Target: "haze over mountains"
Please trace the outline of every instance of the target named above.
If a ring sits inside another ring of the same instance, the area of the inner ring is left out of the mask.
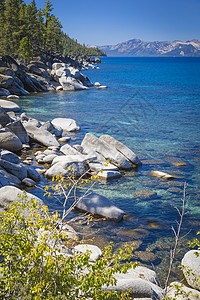
[[[122,56],[145,57],[159,57],[163,56],[170,57],[184,57],[182,56],[191,57],[200,57],[200,40],[194,39],[190,41],[177,41],[179,40],[171,41],[162,41],[148,42],[142,41],[138,39],[134,39],[114,45],[97,46],[97,47],[107,53],[107,56]]]

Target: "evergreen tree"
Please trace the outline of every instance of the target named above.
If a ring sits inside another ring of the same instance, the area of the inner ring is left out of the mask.
[[[4,27],[5,19],[4,15],[5,5],[5,0],[0,0],[0,42],[1,40],[0,45],[0,53],[3,53],[5,44],[4,37]]]

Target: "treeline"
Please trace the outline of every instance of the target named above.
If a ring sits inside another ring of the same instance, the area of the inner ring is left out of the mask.
[[[83,55],[100,56],[105,55],[102,51],[97,48],[87,48],[71,38],[62,31],[62,25],[58,18],[52,13],[53,9],[53,6],[50,0],[46,0],[45,4],[43,9],[38,9],[34,0],[28,5],[22,0],[0,0],[0,54],[18,55],[27,60],[31,59],[32,57],[40,55],[45,52],[51,54],[58,52],[65,55]]]

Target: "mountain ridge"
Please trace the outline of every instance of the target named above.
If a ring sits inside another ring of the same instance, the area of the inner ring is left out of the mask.
[[[107,53],[107,56],[115,56],[150,57],[160,57],[164,56],[171,57],[184,57],[182,56],[191,57],[200,57],[200,40],[196,39],[185,41],[176,40],[174,41],[155,41],[153,42],[143,41],[139,39],[132,39],[127,41],[119,43],[115,45],[109,45],[99,46],[97,47]]]

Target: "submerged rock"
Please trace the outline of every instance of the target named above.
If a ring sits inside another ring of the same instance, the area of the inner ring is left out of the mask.
[[[168,180],[174,179],[176,177],[173,175],[169,174],[165,172],[154,170],[150,172],[152,173],[151,174],[156,177]]]
[[[105,197],[104,196],[93,193],[90,194],[81,199],[76,206],[79,209],[95,214],[112,219],[119,221],[123,218],[123,215],[125,215],[125,212],[116,206],[115,205],[112,201]]]
[[[66,118],[56,118],[54,119],[53,119],[51,123],[57,128],[58,127],[62,128],[64,130],[62,131],[67,131],[72,132],[81,130],[80,129],[79,125],[78,127],[75,120]]]
[[[157,195],[157,193],[153,191],[145,190],[139,190],[134,193],[134,197],[142,199],[151,199],[156,197]]]
[[[188,284],[193,288],[200,290],[200,280],[199,282],[200,274],[200,250],[189,250],[184,256],[182,260],[181,264],[183,268],[183,273],[186,279]]]

